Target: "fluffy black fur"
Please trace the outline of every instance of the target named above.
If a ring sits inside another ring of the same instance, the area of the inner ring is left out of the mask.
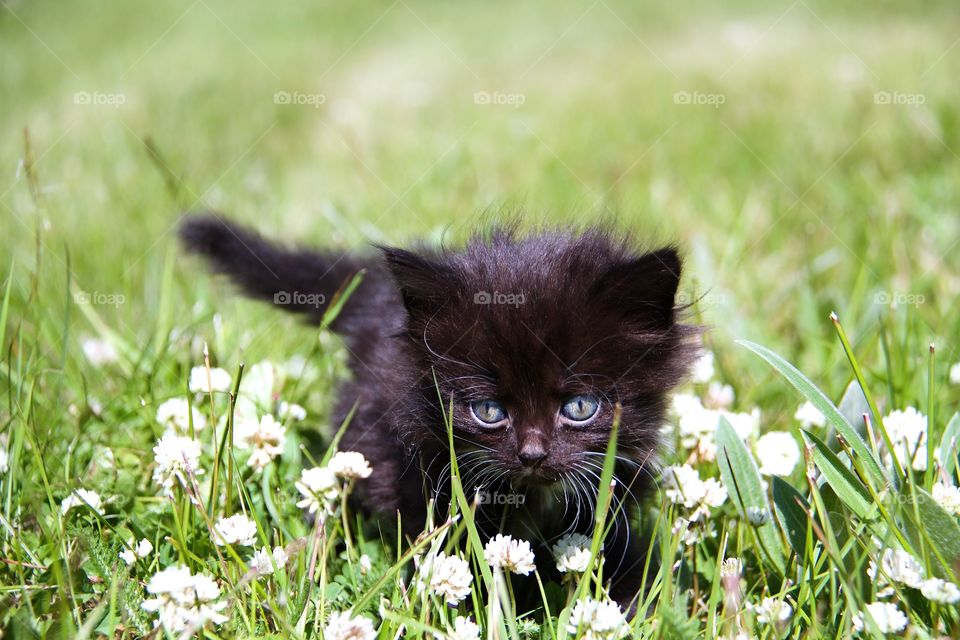
[[[345,338],[354,379],[340,389],[340,417],[357,403],[357,410],[340,448],[361,451],[370,461],[375,473],[358,486],[358,498],[367,510],[394,520],[398,511],[411,533],[423,527],[429,497],[442,506],[448,498],[450,456],[444,418],[452,398],[455,447],[466,490],[481,489],[493,498],[481,506],[479,521],[486,535],[508,531],[543,544],[537,554],[541,571],[552,568],[547,545],[565,532],[591,532],[598,481],[617,403],[622,409],[614,506],[619,514],[604,547],[613,596],[627,604],[640,588],[643,550],[628,524],[638,498],[651,482],[668,392],[684,377],[696,352],[694,328],[679,323],[675,301],[682,265],[677,251],[670,247],[647,253],[635,251],[630,241],[596,229],[573,235],[557,232],[522,237],[510,230],[475,238],[459,251],[409,251],[381,246],[379,255],[365,257],[322,250],[284,248],[214,215],[190,218],[180,231],[186,248],[205,257],[216,272],[227,274],[247,295],[284,306],[317,322],[335,293],[359,271],[366,270],[365,277],[331,328]],[[588,426],[571,426],[560,419],[559,410],[566,398],[587,393],[600,400],[598,417]],[[508,424],[490,429],[471,417],[470,402],[493,397],[509,412]]]

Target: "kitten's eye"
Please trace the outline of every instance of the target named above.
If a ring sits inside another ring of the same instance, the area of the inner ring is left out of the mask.
[[[485,399],[470,403],[471,413],[476,420],[483,425],[488,426],[496,425],[506,420],[508,415],[504,407],[496,401],[491,399]]]
[[[599,407],[599,402],[595,397],[588,395],[578,395],[567,400],[561,409],[561,415],[571,422],[582,423],[589,421],[598,413]]]

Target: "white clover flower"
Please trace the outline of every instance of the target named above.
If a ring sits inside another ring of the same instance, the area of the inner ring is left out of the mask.
[[[453,628],[444,636],[438,636],[447,640],[479,640],[481,631],[480,627],[468,617],[461,616],[457,616],[454,621]]]
[[[265,408],[271,406],[273,399],[273,390],[275,382],[275,366],[269,361],[264,360],[251,366],[246,370],[241,383],[240,394],[249,397],[258,407]]]
[[[894,447],[894,452],[901,466],[909,465],[916,471],[925,471],[927,466],[927,417],[912,407],[902,410],[895,410],[883,418],[883,425]],[[892,464],[889,453],[887,452],[887,463]]]
[[[713,377],[715,372],[714,363],[714,354],[709,351],[705,351],[694,363],[692,368],[691,377],[692,381],[696,383],[708,383]]]
[[[618,604],[611,601],[600,601],[587,597],[576,602],[571,612],[567,627],[570,633],[579,634],[575,636],[584,640],[611,640],[625,637],[630,633],[630,627]]]
[[[725,558],[721,565],[721,569],[720,573],[722,578],[728,578],[739,577],[742,573],[743,564],[741,559],[737,557]]]
[[[118,555],[128,566],[134,564],[137,558],[146,558],[153,550],[153,546],[151,542],[144,537],[137,545],[131,549],[125,549]]]
[[[256,523],[243,514],[237,514],[232,516],[219,519],[214,527],[214,541],[219,546],[231,545],[250,546],[255,544],[257,533]]]
[[[361,575],[367,575],[371,571],[372,567],[372,563],[370,557],[366,554],[362,554],[359,559],[359,566]]]
[[[278,416],[282,419],[289,418],[296,421],[301,421],[307,418],[307,414],[305,408],[298,404],[294,403],[289,403],[285,401],[280,401],[278,409]]]
[[[759,428],[761,417],[761,413],[758,408],[754,408],[749,413],[741,412],[732,412],[725,410],[720,410],[720,415],[727,419],[730,425],[740,438],[745,441],[753,437],[759,432]]]
[[[535,570],[534,555],[529,542],[524,540],[516,540],[509,536],[498,534],[488,541],[484,550],[484,558],[491,566],[500,567],[515,574],[528,575]]]
[[[9,455],[6,449],[0,446],[0,475],[3,475],[7,473],[9,469]]]
[[[100,366],[118,361],[119,356],[115,347],[111,342],[96,338],[86,338],[81,343],[82,350],[87,359],[95,366]]]
[[[872,560],[868,564],[867,575],[882,585],[887,583],[884,577],[892,582],[903,584],[910,587],[918,588],[923,579],[924,573],[923,567],[919,561],[906,551],[886,548],[881,555],[879,568],[883,575],[878,575],[878,564]]]
[[[688,394],[676,394],[673,399],[673,411],[678,419],[678,429],[681,445],[687,449],[701,449],[703,459],[708,460],[715,458],[715,435],[720,415],[719,411],[705,408],[698,397]]]
[[[323,630],[323,640],[374,640],[377,635],[372,623],[368,618],[361,616],[354,616],[349,611],[345,612],[335,612],[331,613]]]
[[[201,574],[193,575],[186,566],[174,566],[155,574],[147,584],[147,592],[156,597],[144,601],[141,606],[144,610],[157,613],[158,617],[154,623],[154,627],[161,626],[169,632],[181,632],[189,628],[201,628],[209,622],[219,625],[227,621],[228,617],[222,614],[228,603],[220,600],[220,589],[216,582],[208,576]]]
[[[689,394],[674,394],[671,411],[676,415],[681,446],[689,450],[695,450],[698,459],[706,461],[714,460],[716,456],[716,448],[715,437],[721,416],[725,417],[739,437],[745,441],[755,436],[758,432],[761,416],[759,409],[755,408],[748,413],[730,411],[724,408],[706,408],[698,397]]]
[[[420,562],[419,573],[434,594],[442,598],[450,605],[455,605],[470,596],[472,577],[469,565],[466,561],[456,556],[448,556],[441,552],[434,555],[428,555]]]
[[[930,578],[922,582],[919,587],[921,592],[924,597],[931,601],[943,604],[955,604],[960,601],[960,590],[955,584],[936,578]]]
[[[960,361],[951,366],[949,373],[949,379],[952,384],[960,385]]]
[[[690,519],[694,521],[709,515],[709,507],[719,507],[727,498],[727,492],[717,480],[713,479],[701,480],[698,471],[686,464],[667,467],[663,473],[663,479],[666,486],[665,495],[673,503],[681,504],[688,509],[695,510]]]
[[[102,500],[98,493],[94,491],[80,488],[75,490],[61,502],[61,510],[63,514],[67,514],[72,508],[86,506],[90,508],[98,514],[103,514],[103,505]]]
[[[774,597],[765,597],[759,605],[747,604],[747,608],[755,613],[757,617],[757,622],[761,624],[780,624],[789,620],[793,612],[792,606],[787,602]]]
[[[906,628],[908,621],[907,617],[900,611],[894,603],[874,602],[866,606],[866,611],[874,621],[880,632],[885,634],[894,633],[898,633]],[[853,619],[853,626],[856,631],[861,631],[865,628],[864,615],[864,611],[855,615]]]
[[[202,475],[204,471],[199,465],[201,450],[199,442],[188,437],[167,433],[158,442],[154,448],[156,468],[153,473],[153,481],[162,486],[168,495],[172,495],[173,486],[178,482],[185,487],[189,486],[189,477],[191,473],[196,476]]]
[[[191,408],[187,400],[183,398],[172,398],[165,401],[158,406],[156,413],[156,419],[158,423],[167,427],[179,435],[185,435],[189,433],[190,417],[192,413],[194,431],[198,432],[204,429],[206,425],[206,421],[202,413],[195,407]]]
[[[271,553],[266,547],[262,547],[259,551],[256,551],[250,563],[251,569],[258,575],[270,575],[274,573],[274,564],[278,570],[283,570],[288,560],[288,556],[283,547],[279,546],[275,546]]]
[[[823,428],[826,424],[826,418],[811,402],[807,401],[798,407],[793,417],[807,430],[814,426]]]
[[[711,381],[706,392],[704,405],[711,409],[728,409],[733,405],[735,398],[735,392],[732,386],[728,384],[724,384],[718,381]]]
[[[932,495],[935,501],[948,512],[956,516],[960,516],[960,488],[941,482],[936,482],[932,488]]]
[[[701,401],[696,395],[688,393],[677,393],[673,395],[671,402],[671,410],[678,418],[682,418],[683,416],[703,409],[703,405]]]
[[[336,475],[327,467],[315,467],[310,469],[306,469],[301,472],[300,480],[294,484],[303,497],[296,505],[301,508],[307,508],[309,513],[328,512],[332,510],[332,502],[339,496],[339,484]]]
[[[334,453],[328,464],[329,469],[339,477],[348,480],[352,480],[360,478],[368,478],[372,472],[370,465],[362,454],[358,452],[348,451]]]
[[[763,435],[756,441],[756,450],[759,463],[759,470],[761,474],[773,476],[789,476],[801,459],[801,452],[792,435],[786,432],[775,431]]]
[[[271,415],[267,413],[257,422],[247,420],[234,424],[234,444],[244,450],[253,449],[247,463],[257,471],[261,471],[274,459],[282,454],[286,439],[286,428]]]
[[[592,540],[587,536],[577,533],[563,535],[552,547],[552,552],[556,562],[557,569],[562,573],[585,573],[589,568]]]
[[[230,374],[225,370],[221,368],[210,368],[208,378],[208,372],[205,366],[196,366],[191,369],[189,381],[189,391],[196,393],[225,392],[230,390],[231,380]]]

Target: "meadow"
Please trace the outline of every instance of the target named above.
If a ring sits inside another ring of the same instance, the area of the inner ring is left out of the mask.
[[[0,302],[0,637],[465,638],[960,637],[960,500],[956,443],[960,436],[960,40],[954,3],[680,2],[655,7],[621,1],[444,3],[423,1],[282,4],[193,0],[142,4],[108,0],[94,4],[13,1],[0,6],[0,263],[5,267]],[[612,466],[597,477],[598,535],[557,550],[557,557],[528,557],[522,540],[486,548],[472,523],[473,487],[460,487],[451,517],[414,541],[399,540],[348,507],[346,496],[369,470],[349,452],[336,452],[331,407],[347,353],[331,333],[241,298],[179,248],[174,231],[185,211],[216,210],[278,239],[369,252],[371,243],[455,245],[499,220],[519,220],[522,229],[609,224],[651,244],[674,241],[686,256],[679,299],[704,326],[707,356],[678,394],[667,425],[659,491],[643,503],[635,527],[653,534],[649,584],[632,619],[605,599],[600,534],[619,514],[607,498]],[[562,583],[540,582],[541,607],[516,611],[510,575],[566,562]]]

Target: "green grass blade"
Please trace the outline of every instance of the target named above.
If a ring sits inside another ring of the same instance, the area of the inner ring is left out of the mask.
[[[814,461],[828,483],[846,507],[859,517],[868,521],[874,519],[877,514],[877,509],[868,489],[856,476],[825,443],[807,430],[802,430],[802,434],[807,445],[811,447]]]
[[[888,482],[879,462],[861,436],[849,423],[829,398],[793,365],[774,352],[760,345],[744,340],[738,340],[737,343],[749,349],[762,358],[776,370],[825,416],[829,424],[841,434],[862,459],[872,482],[877,486],[884,487]]]

